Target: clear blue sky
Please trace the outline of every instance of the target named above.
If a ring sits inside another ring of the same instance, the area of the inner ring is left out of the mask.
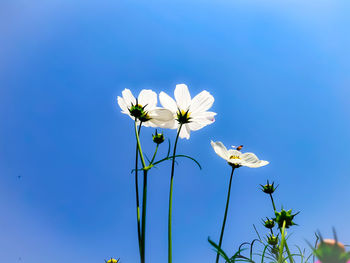
[[[223,213],[230,168],[211,149],[210,140],[222,140],[227,146],[243,144],[246,151],[253,151],[261,158],[270,161],[270,165],[260,169],[239,168],[234,179],[228,225],[224,240],[224,250],[235,250],[240,243],[256,237],[251,224],[259,224],[260,218],[272,215],[269,200],[256,188],[268,178],[281,184],[276,196],[278,205],[302,211],[295,221],[300,225],[292,230],[294,243],[306,247],[305,239],[313,241],[313,231],[319,229],[326,236],[331,235],[331,227],[335,226],[342,241],[350,243],[349,204],[350,62],[349,1],[319,0],[274,1],[270,0],[208,1],[98,1],[40,0],[36,1],[0,1],[0,259],[4,263],[71,263],[75,262],[98,263],[111,256],[120,257],[123,263],[138,261],[135,213],[134,181],[129,171],[133,168],[134,150],[133,122],[118,109],[116,98],[125,87],[137,93],[144,87],[172,94],[176,83],[187,83],[193,96],[205,88],[216,98],[212,110],[218,113],[216,123],[192,134],[190,140],[181,140],[178,150],[198,159],[204,167],[201,171],[189,160],[180,160],[176,172],[174,189],[173,246],[175,263],[212,262],[215,256],[207,241],[208,235],[217,241]],[[149,194],[147,260],[152,263],[165,263],[167,256],[167,207],[170,166],[168,162],[151,171],[149,178]],[[144,129],[143,144],[152,154],[151,129]],[[168,129],[164,134],[173,141],[176,132]]]

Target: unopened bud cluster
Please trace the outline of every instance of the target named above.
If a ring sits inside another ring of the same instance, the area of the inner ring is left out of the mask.
[[[294,217],[299,213],[293,214],[292,215],[292,210],[289,210],[287,211],[283,209],[279,212],[275,211],[275,216],[276,216],[274,220],[278,225],[279,228],[282,228],[284,224],[285,228],[289,228],[291,226],[296,225],[293,221]]]
[[[263,222],[263,223],[266,228],[270,229],[274,228],[275,224],[274,220],[270,219],[268,219]]]
[[[274,184],[274,183],[273,181],[271,185],[268,180],[266,185],[260,185],[262,188],[261,189],[264,193],[269,194],[273,194],[277,188],[279,186],[275,187]]]
[[[154,135],[152,135],[153,139],[153,142],[159,145],[159,144],[163,143],[165,139],[163,133],[158,133],[156,129],[156,131]]]
[[[272,246],[276,246],[277,245],[279,240],[278,241],[278,237],[273,235],[274,234],[270,234],[267,238],[267,240],[268,244]]]

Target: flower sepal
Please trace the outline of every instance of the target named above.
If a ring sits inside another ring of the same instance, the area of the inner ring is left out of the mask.
[[[158,145],[164,142],[165,139],[163,133],[158,133],[157,130],[157,128],[154,135],[152,135],[153,142],[157,144]]]
[[[273,181],[271,185],[268,180],[266,185],[261,185],[260,183],[261,189],[262,191],[267,194],[273,194],[278,187],[278,184],[275,188],[274,183]]]
[[[262,220],[264,227],[268,228],[266,229],[270,229],[274,228],[275,224],[275,221],[272,219],[267,218],[264,222],[264,220]]]
[[[273,236],[275,235],[271,234],[267,236],[267,243],[272,246],[276,246],[277,245],[279,241],[278,236]]]
[[[278,225],[278,226],[281,230],[283,226],[284,221],[285,223],[285,228],[289,228],[291,226],[296,225],[298,225],[293,222],[294,217],[300,213],[298,211],[296,214],[292,214],[292,210],[291,209],[287,211],[283,209],[279,212],[275,211],[275,216],[274,220]]]

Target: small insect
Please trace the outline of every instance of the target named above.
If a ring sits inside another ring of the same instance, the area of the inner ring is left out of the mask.
[[[243,145],[241,145],[237,147],[232,145],[232,148],[236,148],[236,150],[240,151],[243,147]]]
[[[237,150],[240,151],[243,147],[243,145],[241,145],[237,147]]]

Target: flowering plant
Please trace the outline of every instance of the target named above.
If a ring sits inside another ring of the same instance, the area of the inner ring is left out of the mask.
[[[133,119],[136,145],[135,166],[132,171],[135,176],[136,216],[140,262],[145,263],[146,241],[146,219],[147,197],[147,186],[149,173],[152,168],[165,161],[171,160],[168,215],[168,263],[172,263],[172,218],[173,186],[176,159],[182,157],[192,160],[201,168],[199,162],[190,156],[176,153],[179,139],[189,139],[191,133],[215,122],[216,113],[209,110],[214,102],[214,98],[209,92],[204,90],[192,98],[187,86],[183,84],[177,84],[174,91],[174,99],[162,91],[159,95],[159,100],[162,107],[158,106],[158,94],[151,90],[142,90],[136,99],[128,88],[122,91],[122,97],[118,96],[117,101],[122,113]],[[222,249],[222,245],[228,213],[234,171],[240,167],[257,168],[266,166],[270,162],[260,159],[252,152],[242,152],[243,145],[227,149],[221,141],[211,141],[211,145],[216,154],[223,159],[231,168],[225,210],[218,244],[208,238],[209,242],[216,251],[215,263],[219,262],[221,256],[228,263],[239,261],[255,262],[254,256],[259,256],[261,262],[294,263],[297,257],[301,257],[301,263],[308,262],[313,255],[313,263],[316,255],[322,263],[345,263],[350,259],[350,255],[335,237],[335,242],[320,238],[321,242],[317,245],[320,235],[316,235],[317,239],[313,251],[309,256],[305,258],[305,252],[298,248],[300,253],[292,253],[287,243],[287,234],[286,230],[296,225],[294,220],[298,213],[283,209],[277,210],[273,196],[278,187],[268,181],[265,185],[260,185],[263,193],[269,196],[272,204],[274,217],[266,217],[266,220],[262,220],[263,227],[269,231],[263,240],[255,228],[258,238],[250,242],[243,242],[238,250],[232,257],[228,257],[226,252]],[[152,157],[146,161],[140,139],[142,126],[156,128],[152,138],[156,146]],[[169,139],[167,156],[157,159],[158,148],[165,140],[164,129],[176,129],[176,136],[172,147]],[[254,243],[259,243],[263,245],[263,250],[259,253],[253,253]],[[249,244],[250,248],[250,256],[242,256],[243,247]],[[142,186],[142,192],[139,188],[139,172],[143,173]],[[106,263],[116,263],[120,260],[112,258]],[[142,204],[139,202],[142,195]],[[159,128],[163,132],[158,132]]]
[[[157,107],[157,94],[151,90],[142,90],[137,99],[135,98],[130,90],[126,89],[122,92],[122,97],[118,96],[117,100],[123,114],[127,115],[134,120],[134,126],[136,141],[136,150],[135,167],[133,171],[135,175],[136,209],[138,239],[140,259],[141,263],[145,263],[146,220],[147,194],[147,182],[149,170],[159,163],[168,160],[172,161],[170,176],[168,223],[168,262],[172,262],[172,210],[173,182],[175,171],[175,159],[179,157],[185,157],[191,159],[201,168],[200,164],[192,157],[185,155],[176,155],[176,151],[179,137],[189,139],[191,130],[198,130],[214,122],[216,113],[207,111],[211,108],[214,101],[213,97],[208,91],[203,91],[192,99],[191,98],[188,88],[185,84],[176,85],[174,93],[175,100],[162,91],[159,96],[162,107]],[[152,139],[157,144],[152,158],[147,164],[145,160],[140,140],[140,134],[142,126],[148,127],[177,129],[177,133],[173,149],[173,153],[170,157],[170,142],[167,156],[157,161],[155,161],[159,145],[165,141],[164,135],[156,130]],[[138,171],[143,171],[142,205],[140,206],[139,182]],[[140,156],[142,168],[138,169]]]

